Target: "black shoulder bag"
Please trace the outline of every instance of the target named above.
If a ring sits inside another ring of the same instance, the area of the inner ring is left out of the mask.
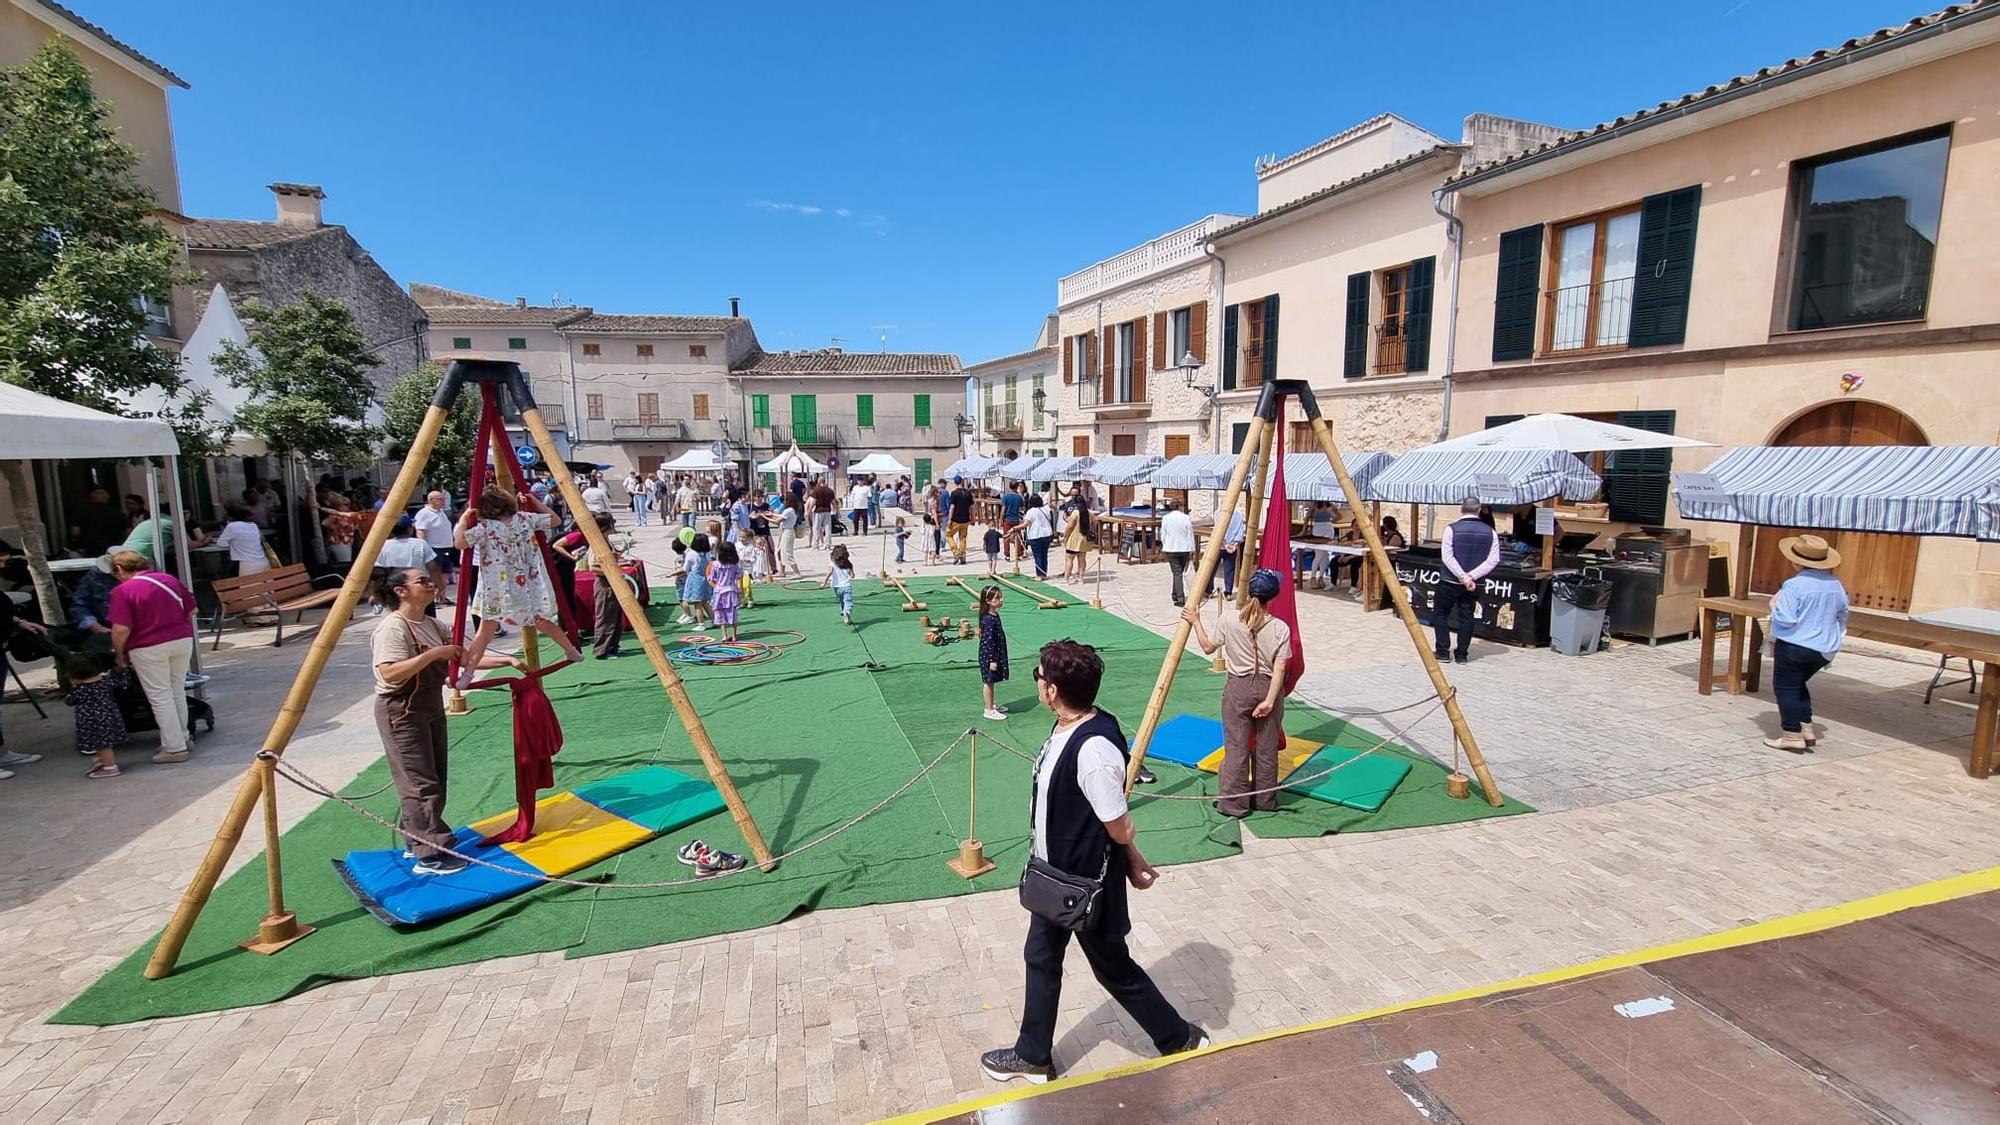
[[[1028,911],[1067,930],[1080,931],[1091,927],[1101,915],[1106,879],[1109,873],[1110,847],[1106,849],[1103,863],[1096,877],[1068,873],[1034,855],[1031,840],[1031,852],[1019,883],[1019,902]],[[1035,783],[1031,787],[1030,824],[1038,798],[1039,772],[1037,768]]]

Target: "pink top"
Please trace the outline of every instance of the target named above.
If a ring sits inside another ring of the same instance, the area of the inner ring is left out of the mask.
[[[194,599],[173,575],[149,571],[126,578],[113,588],[110,599],[109,619],[112,624],[127,626],[131,631],[126,644],[127,650],[146,648],[195,635],[191,616],[195,608]]]

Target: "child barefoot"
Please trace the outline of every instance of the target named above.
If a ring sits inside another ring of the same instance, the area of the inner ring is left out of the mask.
[[[1003,590],[998,586],[985,586],[979,596],[979,660],[986,720],[1003,721],[1006,717],[1006,711],[996,704],[995,685],[1009,678],[1008,652],[1004,629],[999,613],[1003,600]]]
[[[713,591],[708,575],[711,545],[709,537],[703,534],[696,534],[689,545],[686,558],[686,572],[683,585],[683,600],[692,615],[693,623],[698,627],[706,621]]]
[[[71,687],[67,701],[75,710],[75,736],[78,753],[95,757],[95,765],[85,776],[92,779],[116,778],[122,774],[115,758],[115,748],[128,734],[114,695],[119,682],[96,659],[79,651],[67,655],[64,664]],[[127,674],[121,670],[117,677]]]
[[[742,603],[740,555],[735,545],[726,542],[717,547],[715,563],[711,565],[709,578],[714,591],[712,603],[714,619],[721,632],[721,641],[732,642],[737,639],[738,611]]]
[[[835,544],[830,553],[830,567],[819,588],[825,589],[830,586],[836,593],[841,610],[843,624],[852,625],[853,593],[852,589],[853,565],[847,547],[843,544]]]
[[[480,571],[473,608],[481,622],[461,661],[458,687],[471,687],[485,651],[501,625],[537,628],[556,644],[568,661],[582,660],[582,654],[557,623],[554,594],[535,533],[552,527],[555,519],[545,506],[528,492],[511,496],[498,488],[489,488],[461,518],[454,537],[460,552],[477,548]]]

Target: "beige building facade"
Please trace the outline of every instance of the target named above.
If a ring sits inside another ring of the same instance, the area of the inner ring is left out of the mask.
[[[971,454],[986,457],[1056,456],[1057,439],[1055,423],[1063,389],[1060,376],[1059,317],[1053,314],[1044,319],[1031,349],[974,364],[966,369],[973,386]]]
[[[1599,415],[1710,441],[1719,446],[1896,444],[1987,445],[2000,440],[2000,252],[2000,213],[1991,202],[2000,174],[2000,121],[1991,99],[2000,53],[2000,5],[1973,5],[1713,87],[1511,159],[1473,167],[1450,185],[1465,234],[1450,431],[1464,434],[1511,415],[1550,411]],[[1859,605],[1892,611],[2000,603],[2000,545],[1892,536],[1842,535],[1843,575]],[[1614,531],[1638,522],[1675,522],[1667,473],[1702,468],[1721,451],[1696,448],[1606,467]],[[1769,531],[1757,542],[1752,584],[1766,590],[1787,575]],[[1732,525],[1696,525],[1696,535],[1734,541]]]

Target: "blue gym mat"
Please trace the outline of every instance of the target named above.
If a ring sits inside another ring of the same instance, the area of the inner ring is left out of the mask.
[[[1218,720],[1183,713],[1159,725],[1147,749],[1148,759],[1162,759],[1193,769],[1225,743],[1222,723]]]

